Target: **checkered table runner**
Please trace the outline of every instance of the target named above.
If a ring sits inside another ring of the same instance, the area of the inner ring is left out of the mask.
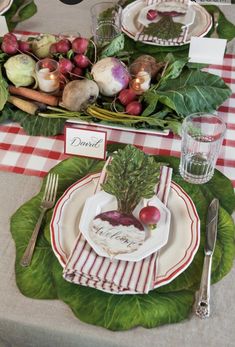
[[[43,177],[51,168],[67,157],[64,153],[64,140],[63,136],[49,137],[42,137],[28,136],[18,124],[14,123],[9,123],[0,125],[0,170]],[[226,55],[224,60],[223,65],[211,65],[206,71],[220,76],[231,88],[233,92],[232,96],[220,107],[218,113],[227,122],[227,130],[226,134],[217,164],[217,168],[227,176],[232,182],[235,189],[235,55]],[[108,141],[113,142],[133,144],[137,146],[148,154],[180,156],[180,138],[170,133],[168,136],[142,133],[137,133],[133,131],[128,131],[113,129],[106,129],[107,133]],[[81,127],[92,129],[97,127],[84,125]]]

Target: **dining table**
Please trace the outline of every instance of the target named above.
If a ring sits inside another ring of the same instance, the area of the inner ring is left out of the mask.
[[[11,218],[18,209],[40,191],[43,177],[54,167],[69,156],[64,153],[64,135],[49,136],[29,136],[19,124],[10,122],[3,122],[0,127],[0,260],[0,347],[73,347],[77,346],[86,347],[123,347],[160,346],[164,347],[177,346],[209,346],[213,347],[222,346],[230,347],[234,346],[235,336],[235,312],[232,302],[235,291],[235,265],[231,270],[222,280],[211,286],[211,316],[206,319],[201,319],[192,311],[188,318],[178,323],[164,325],[148,329],[140,326],[124,331],[113,331],[80,321],[66,304],[60,300],[32,299],[23,295],[18,289],[15,276],[15,257],[16,253],[15,244],[11,234]],[[31,32],[51,33],[58,34],[62,32],[78,32],[83,36],[88,38],[91,34],[91,23],[89,10],[94,0],[84,0],[75,5],[69,5],[57,0],[34,0],[37,7],[37,12],[34,16],[18,25],[16,29],[22,33]],[[229,44],[222,65],[211,65],[207,68],[209,72],[219,75],[232,88],[232,96],[219,108],[218,113],[227,122],[227,131],[217,163],[217,169],[230,179],[235,190],[235,43],[233,39]],[[139,133],[132,131],[113,129],[107,129],[109,142],[125,143],[136,145],[147,153],[180,157],[180,136]],[[235,24],[235,5],[228,4],[219,6],[228,19]]]

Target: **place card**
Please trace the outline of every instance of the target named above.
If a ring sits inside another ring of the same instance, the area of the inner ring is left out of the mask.
[[[9,32],[6,20],[4,16],[0,16],[0,37],[1,37],[8,33]]]
[[[65,154],[70,154],[85,157],[100,159],[105,160],[106,158],[107,137],[107,133],[105,131],[89,130],[76,127],[66,125],[65,128]]]
[[[227,40],[223,39],[211,38],[191,37],[189,52],[189,61],[191,62],[198,63],[211,64],[215,64],[222,65],[226,46]]]

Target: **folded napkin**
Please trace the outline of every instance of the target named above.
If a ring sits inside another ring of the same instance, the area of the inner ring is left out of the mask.
[[[85,239],[81,232],[76,239],[74,247],[63,271],[63,275],[64,279],[70,282],[86,286],[93,287],[100,290],[116,293],[147,293],[153,288],[154,280],[156,277],[157,265],[157,252],[154,253],[140,261],[136,262],[126,261],[99,256],[93,249]],[[164,166],[161,169],[159,182],[157,186],[156,193],[159,199],[166,205],[170,187],[172,169]]]

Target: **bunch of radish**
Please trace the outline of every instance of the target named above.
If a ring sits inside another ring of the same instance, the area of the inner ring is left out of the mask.
[[[118,98],[119,102],[124,106],[125,106],[125,111],[127,114],[134,115],[140,115],[142,111],[142,105],[140,101],[138,101],[138,96],[132,89],[128,88],[126,89],[124,89],[119,93]]]
[[[86,55],[86,52],[88,48],[89,41],[85,38],[80,37],[76,37],[71,42],[68,38],[63,38],[56,42],[51,45],[50,50],[51,55],[55,56],[59,55],[59,67],[60,71],[63,75],[67,77],[71,76],[73,78],[79,77],[84,75],[84,70],[90,66],[90,61]],[[69,55],[72,58],[68,58]]]
[[[13,55],[19,53],[26,53],[31,51],[31,47],[30,42],[26,41],[22,41],[17,39],[16,35],[15,35],[12,33],[8,33],[4,35],[3,38],[1,46],[1,50],[5,53],[9,55]]]

